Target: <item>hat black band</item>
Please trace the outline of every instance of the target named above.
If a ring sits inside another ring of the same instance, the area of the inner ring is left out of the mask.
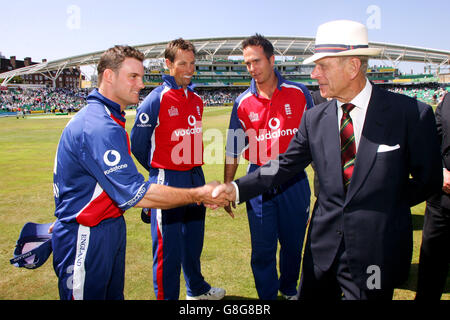
[[[363,48],[368,48],[368,45],[352,45],[332,44],[322,44],[320,45],[315,45],[315,51],[316,53],[329,52],[334,53],[339,52],[356,49]]]

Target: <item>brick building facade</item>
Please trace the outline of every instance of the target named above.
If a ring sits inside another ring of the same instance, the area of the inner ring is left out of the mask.
[[[71,68],[67,68],[61,71],[60,75],[55,80],[55,88],[80,88],[80,76],[81,72],[79,68],[75,67]],[[17,78],[10,81],[11,84],[15,83],[32,84],[45,85],[49,87],[53,87],[53,82],[51,78],[55,77],[57,71],[51,71],[51,77],[49,77],[48,72],[44,73],[38,73],[19,76]],[[33,62],[31,58],[27,57],[23,60],[19,60],[14,56],[9,57],[11,58],[0,57],[0,73],[6,72],[36,64],[38,64],[37,62]],[[46,63],[46,58],[41,61]],[[45,73],[48,77],[44,76]]]

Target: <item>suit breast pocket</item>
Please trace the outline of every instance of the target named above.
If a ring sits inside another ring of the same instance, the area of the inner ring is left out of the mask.
[[[398,148],[399,149],[394,149],[389,151],[379,152],[377,152],[376,157],[376,161],[395,161],[397,158],[397,160],[401,158],[402,150]]]
[[[380,191],[385,192],[391,187],[397,186],[404,170],[405,164],[403,153],[401,149],[394,150],[385,152],[377,152],[373,167],[371,171],[370,178],[371,185],[380,187]]]

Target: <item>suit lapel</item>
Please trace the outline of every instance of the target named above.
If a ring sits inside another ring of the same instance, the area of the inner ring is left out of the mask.
[[[372,93],[366,114],[362,133],[356,157],[355,166],[351,182],[346,197],[346,204],[350,201],[363,184],[374,163],[380,142],[384,140],[386,132],[386,126],[387,120],[385,119],[388,115],[388,105],[386,99],[383,99],[383,92],[375,86],[373,86]]]

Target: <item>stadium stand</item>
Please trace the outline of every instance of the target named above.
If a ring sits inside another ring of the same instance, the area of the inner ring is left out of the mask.
[[[82,108],[85,102],[85,99],[91,89],[57,89],[49,88],[29,89],[11,88],[7,90],[0,91],[0,114],[15,116],[16,112],[19,108],[27,114],[38,113],[64,113],[75,112]],[[231,106],[235,100],[246,88],[240,87],[235,88],[225,87],[219,87],[217,88],[201,88],[197,91],[202,98],[205,106]],[[412,97],[431,105],[437,105],[442,99],[446,92],[450,91],[450,87],[423,87],[398,86],[386,89]],[[146,88],[139,93],[141,102],[153,88]],[[138,106],[129,106],[130,110]],[[312,92],[318,88],[310,88]]]
[[[19,108],[27,114],[33,113],[66,112],[77,111],[84,105],[85,97],[87,96],[88,90],[84,89],[70,89],[60,88],[56,89],[50,88],[35,88],[23,89],[18,87],[0,91],[0,112],[16,112]]]
[[[215,57],[211,59],[197,59],[196,64],[196,70],[192,81],[196,85],[198,93],[202,96],[205,106],[232,105],[239,94],[243,92],[250,84],[251,78],[242,59]],[[78,110],[83,106],[85,97],[91,89],[50,88],[43,85],[39,88],[23,88],[9,84],[8,88],[0,87],[0,113],[14,112],[19,108],[27,113],[64,113]],[[449,91],[448,84],[439,83],[437,76],[433,74],[401,74],[396,67],[381,65],[368,67],[367,76],[372,82],[394,92],[398,92],[418,99],[433,106],[439,103],[445,92]],[[318,89],[317,81],[309,78],[314,65],[302,65],[302,59],[275,60],[275,67],[286,79],[305,84],[312,92]],[[154,88],[162,84],[162,75],[169,73],[162,61],[156,61],[159,63],[149,64],[146,68],[144,79],[145,89],[141,91],[141,100]]]

